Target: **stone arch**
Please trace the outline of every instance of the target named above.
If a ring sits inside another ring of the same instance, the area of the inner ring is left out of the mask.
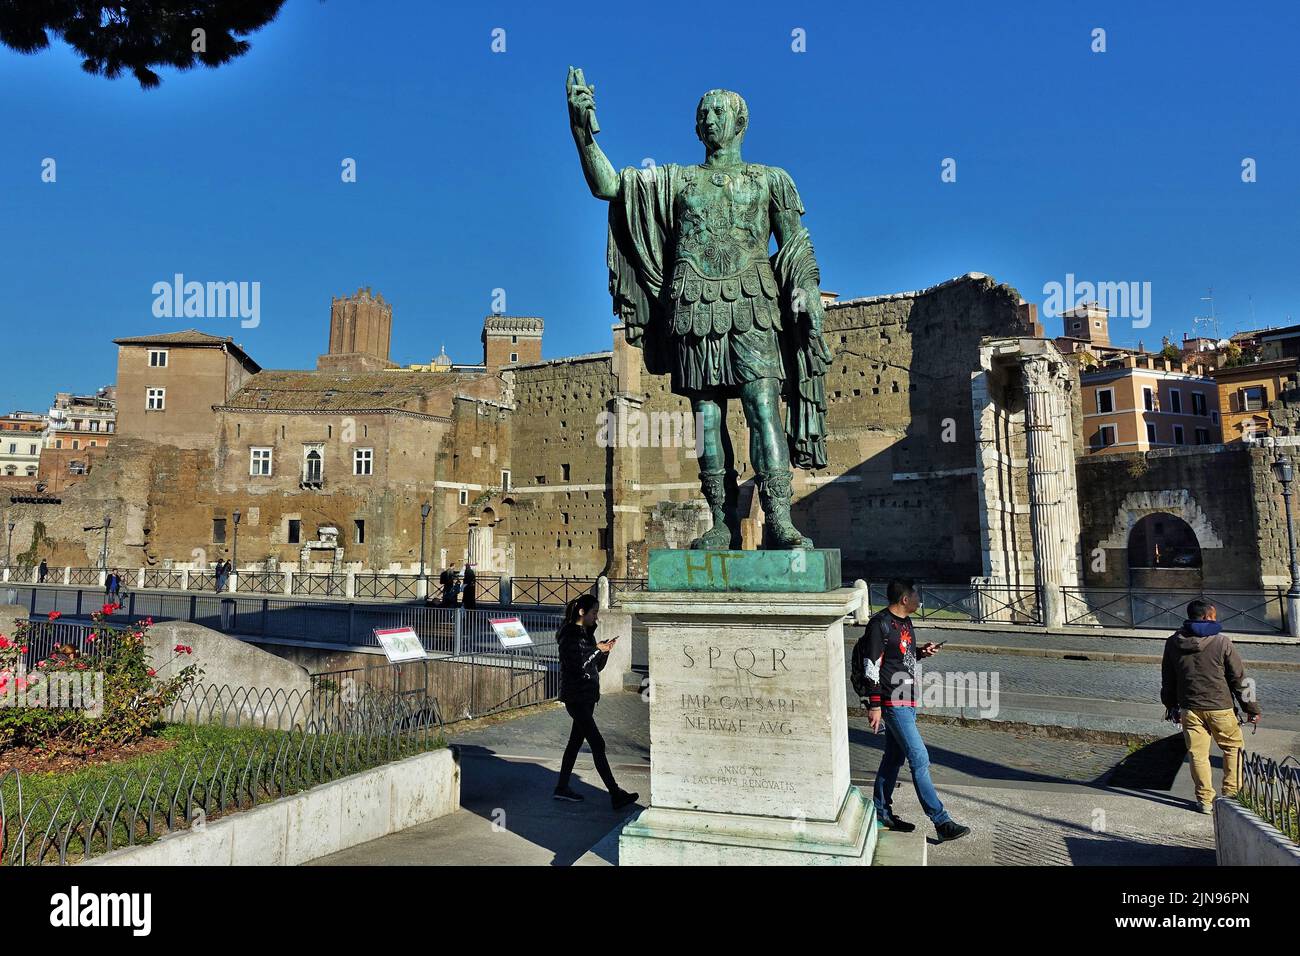
[[[1179,517],[1165,512],[1152,512],[1139,519],[1130,532],[1128,547],[1128,559],[1130,570],[1141,569],[1173,568],[1184,570],[1199,569],[1202,565],[1201,550],[1194,529]]]
[[[1212,525],[1208,516],[1188,490],[1184,489],[1130,492],[1123,500],[1117,510],[1109,537],[1099,543],[1100,548],[1127,550],[1131,533],[1135,525],[1149,514],[1167,513],[1186,523],[1192,531],[1201,549],[1220,549],[1224,547],[1222,539]]]

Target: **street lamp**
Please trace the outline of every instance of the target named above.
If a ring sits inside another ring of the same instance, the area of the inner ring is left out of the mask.
[[[420,563],[420,577],[422,581],[425,577],[425,531],[427,519],[431,511],[431,506],[426,502],[422,504],[420,511],[421,517]]]
[[[111,516],[106,514],[103,519],[103,541],[101,553],[101,569],[107,571],[107,558],[108,536],[111,523]]]
[[[1297,562],[1296,545],[1291,504],[1291,483],[1294,478],[1293,465],[1286,455],[1278,455],[1271,465],[1275,478],[1281,483],[1287,523],[1289,560],[1291,585],[1287,595],[1287,621],[1289,634],[1294,637],[1300,636],[1300,566]]]
[[[16,525],[15,521],[10,519],[7,525],[8,535],[7,539],[5,567],[8,568],[10,565],[12,538]]]
[[[241,518],[241,511],[237,508],[233,511],[234,527],[233,554],[232,555],[232,576],[238,574],[238,535]]]

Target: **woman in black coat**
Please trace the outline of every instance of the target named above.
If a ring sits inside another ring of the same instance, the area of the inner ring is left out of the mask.
[[[580,801],[584,798],[570,788],[570,777],[584,739],[588,743],[598,772],[610,795],[613,809],[622,809],[638,800],[638,794],[625,791],[618,787],[607,759],[604,741],[594,721],[594,711],[600,695],[600,672],[604,667],[616,639],[600,642],[594,638],[599,611],[599,600],[589,593],[572,601],[566,606],[565,621],[557,636],[560,662],[560,698],[574,723],[563,756],[559,779],[553,795],[556,800]]]

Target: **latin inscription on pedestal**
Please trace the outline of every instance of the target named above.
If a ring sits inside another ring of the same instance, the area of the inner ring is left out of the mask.
[[[765,627],[760,620],[741,628],[650,626],[652,698],[652,806],[805,819],[834,819],[848,785],[846,728],[833,725],[846,722],[843,682],[830,680],[831,652],[841,653],[842,628]]]

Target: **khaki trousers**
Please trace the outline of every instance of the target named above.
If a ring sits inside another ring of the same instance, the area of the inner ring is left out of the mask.
[[[1202,804],[1211,804],[1214,798],[1213,780],[1210,762],[1210,744],[1212,739],[1223,752],[1224,769],[1222,795],[1226,797],[1236,796],[1241,784],[1241,753],[1244,746],[1243,734],[1232,709],[1217,710],[1182,710],[1182,726],[1191,763],[1191,770],[1197,801]]]

